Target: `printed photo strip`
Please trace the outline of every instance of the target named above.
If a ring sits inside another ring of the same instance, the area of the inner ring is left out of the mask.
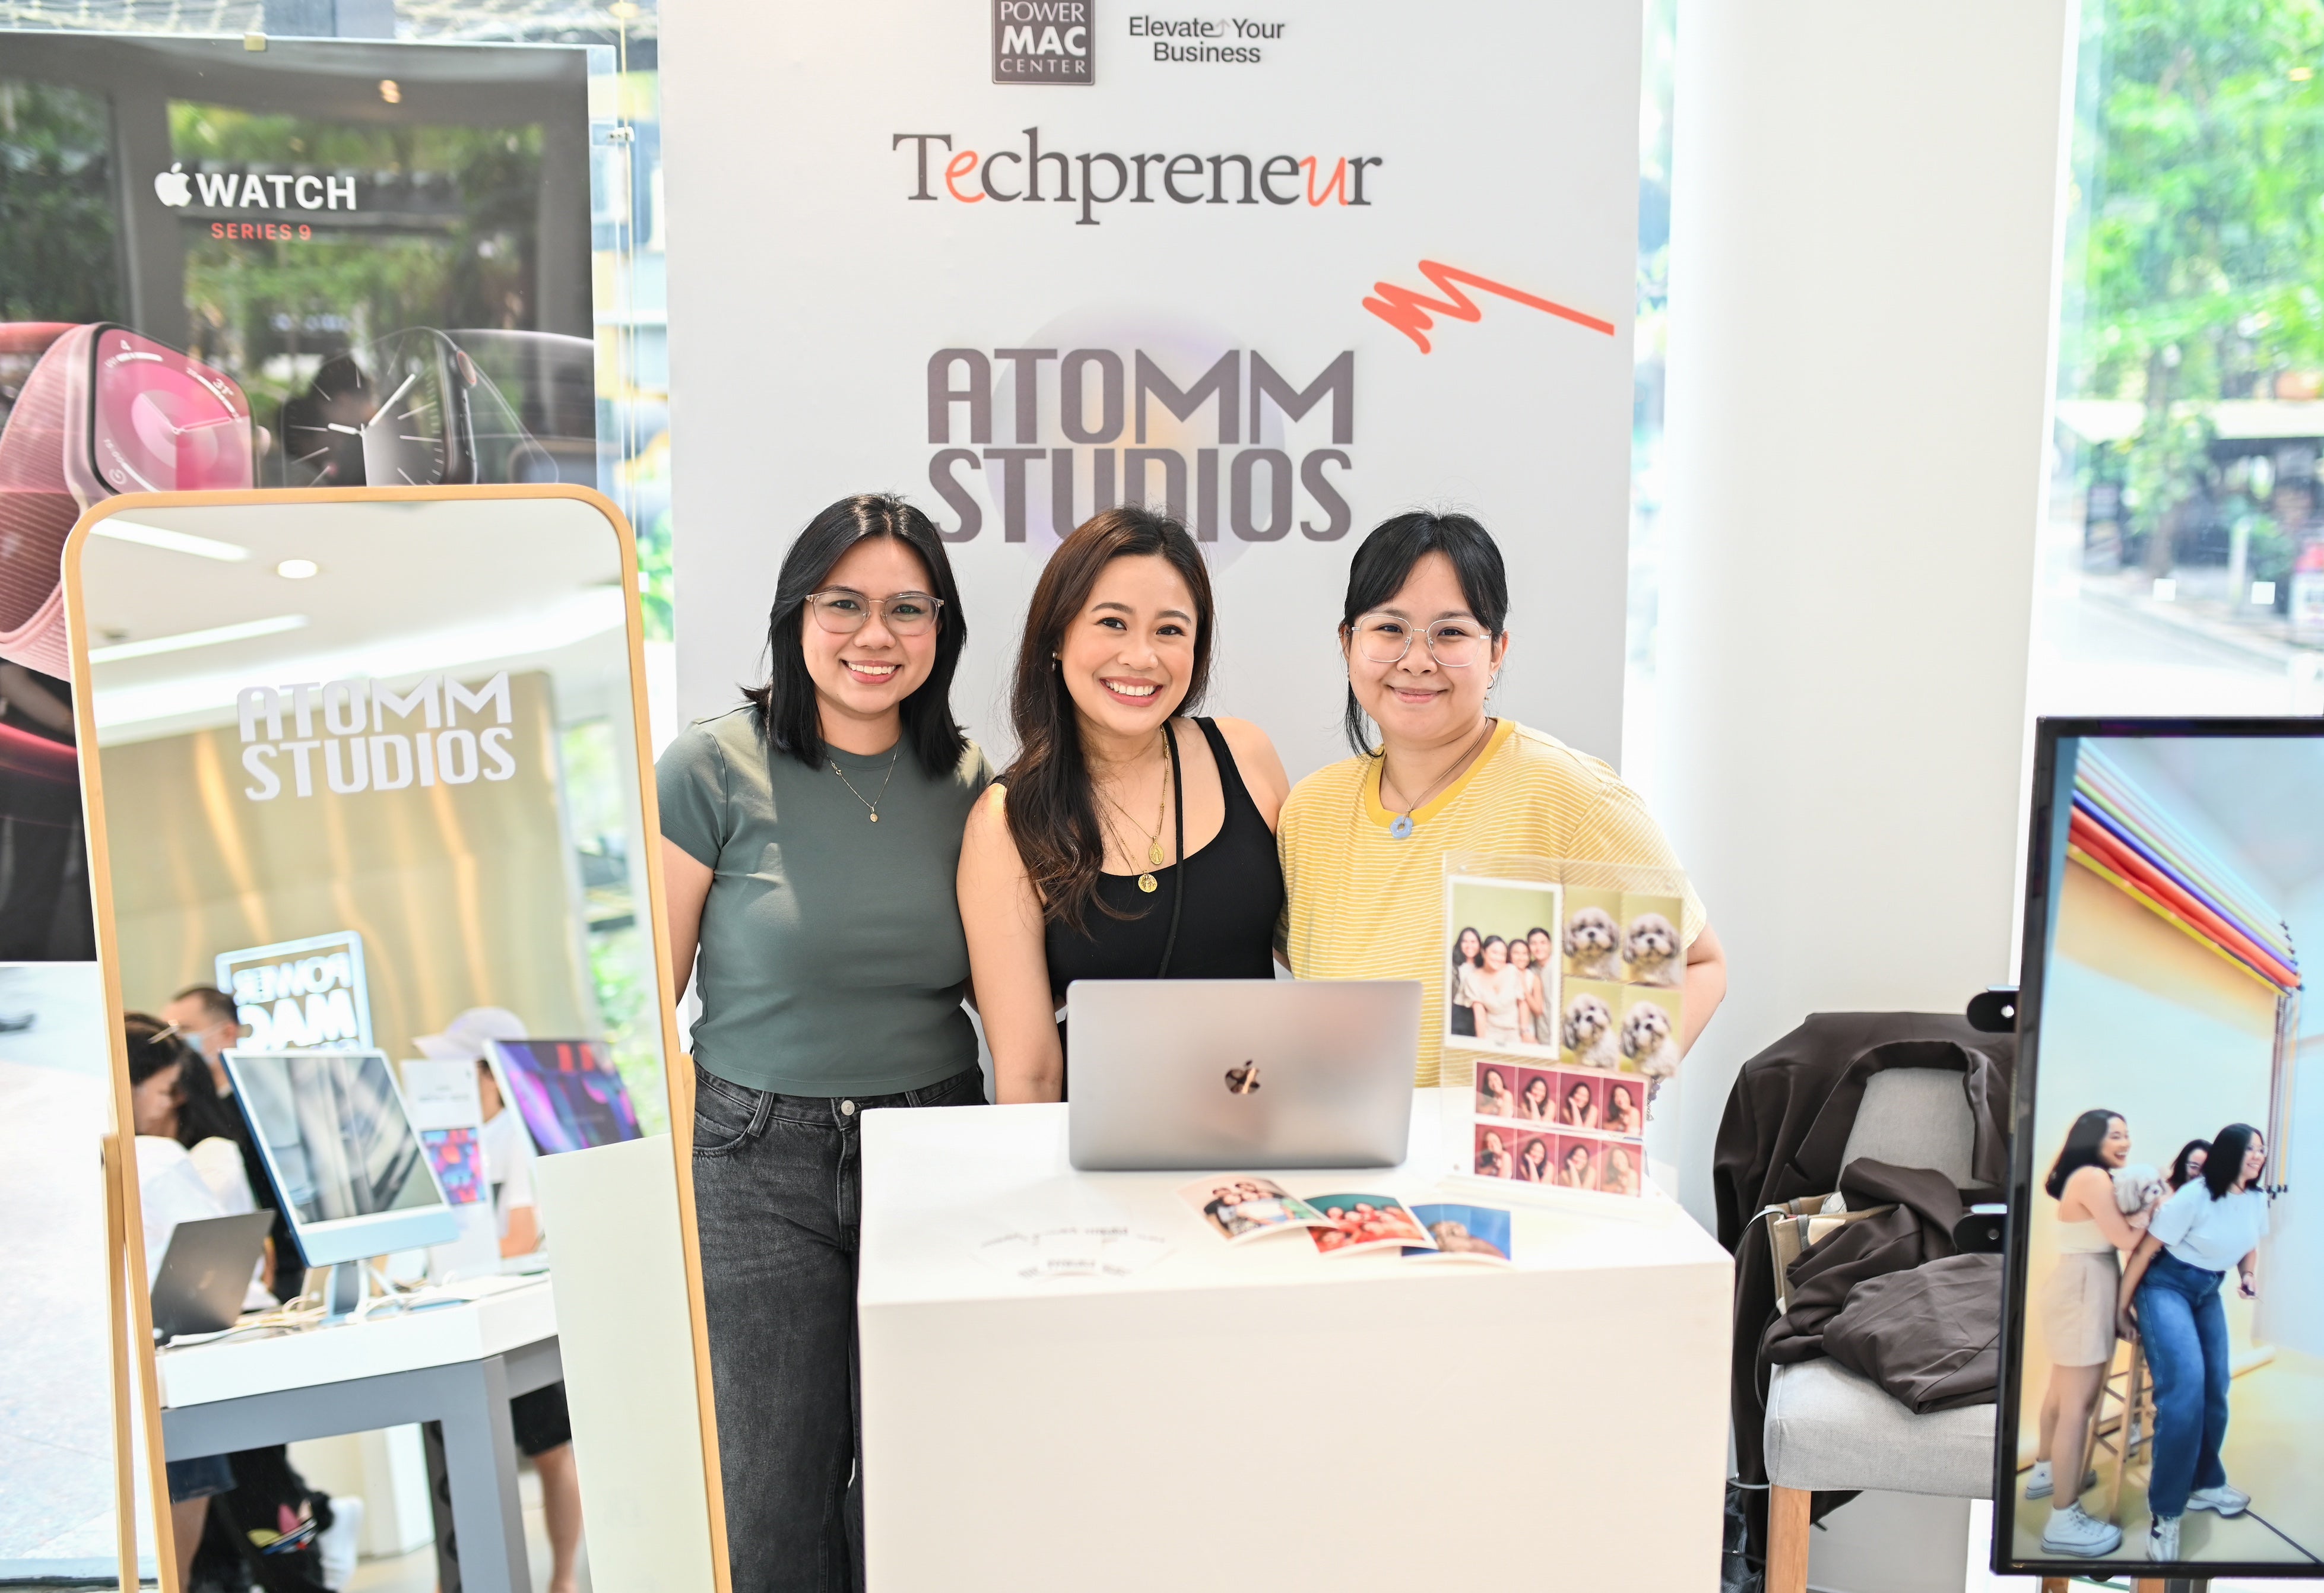
[[[1558,1017],[1565,962],[1558,948],[1564,889],[1555,882],[1514,880],[1453,875],[1447,878],[1445,946],[1446,990],[1444,1044],[1456,1048],[1500,1052],[1554,1061],[1559,1051]]]

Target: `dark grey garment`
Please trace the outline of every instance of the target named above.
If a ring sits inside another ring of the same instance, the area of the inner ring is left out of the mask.
[[[870,758],[832,750],[815,766],[769,748],[748,706],[690,726],[674,740],[656,764],[662,834],[715,873],[701,915],[696,977],[703,1011],[691,1034],[696,1064],[727,1081],[758,1091],[831,1098],[908,1091],[945,1080],[977,1063],[977,1040],[962,1002],[970,970],[955,890],[966,815],[991,776],[984,757],[971,742],[954,768],[927,775],[906,745]]]
[[[733,1593],[858,1593],[863,1585],[860,1485],[852,1481],[859,1453],[856,1301],[862,1183],[861,1121],[868,1108],[970,1106],[984,1102],[983,1078],[973,1064],[951,1078],[908,1093],[836,1099],[781,1095],[742,1087],[697,1067],[692,1167]]]
[[[2002,1305],[2003,1257],[1996,1253],[1953,1256],[1860,1283],[1850,1292],[1842,1311],[1823,1329],[1822,1348],[1831,1358],[1871,1379],[1918,1414],[1996,1402]]]
[[[1766,1359],[1778,1364],[1796,1363],[1826,1352],[1821,1338],[1857,1287],[1872,1279],[1956,1254],[1951,1231],[1965,1212],[1959,1193],[1946,1174],[1929,1169],[1898,1167],[1860,1157],[1843,1171],[1839,1185],[1851,1211],[1894,1204],[1895,1211],[1850,1223],[1809,1248],[1792,1265],[1789,1274],[1789,1311],[1768,1327],[1763,1345]]]

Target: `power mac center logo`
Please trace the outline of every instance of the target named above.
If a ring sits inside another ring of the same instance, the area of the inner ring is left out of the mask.
[[[1002,85],[1092,86],[1094,82],[1094,0],[992,0],[992,82]]]

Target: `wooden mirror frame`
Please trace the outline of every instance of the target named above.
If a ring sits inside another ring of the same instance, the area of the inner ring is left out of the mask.
[[[642,624],[634,533],[618,508],[595,491],[560,483],[124,494],[108,499],[79,518],[62,548],[62,579],[89,870],[111,1068],[111,1128],[104,1141],[109,1235],[108,1277],[115,1339],[111,1357],[118,1500],[116,1522],[124,1587],[134,1586],[138,1575],[131,1399],[141,1413],[161,1593],[181,1593],[173,1547],[149,1291],[135,1283],[147,1274],[138,1183],[129,1129],[133,1123],[120,971],[91,676],[81,558],[94,527],[114,515],[163,509],[264,508],[300,503],[468,502],[554,499],[578,502],[604,516],[620,546],[632,712],[650,921],[676,1184],[715,1593],[731,1593],[722,1487],[691,1165],[693,1083],[690,1057],[680,1049],[660,849],[660,829],[645,686]]]

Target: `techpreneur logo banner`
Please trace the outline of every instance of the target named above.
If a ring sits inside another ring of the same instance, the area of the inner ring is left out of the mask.
[[[1090,86],[1095,83],[1094,0],[992,0],[992,80],[995,84]]]

